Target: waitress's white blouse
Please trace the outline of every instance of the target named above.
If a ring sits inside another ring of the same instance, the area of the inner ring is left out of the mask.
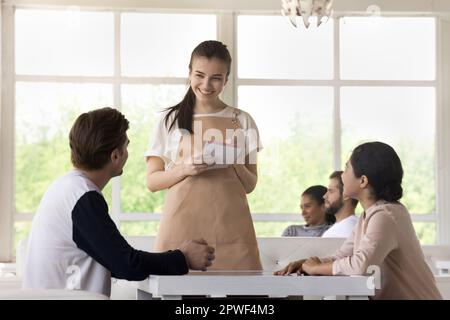
[[[164,161],[166,170],[170,169],[173,165],[176,159],[178,151],[180,139],[183,131],[178,128],[177,122],[175,122],[174,126],[170,132],[168,130],[175,116],[175,112],[170,115],[167,127],[166,127],[164,119],[166,115],[169,111],[165,111],[160,114],[150,140],[149,146],[144,155],[145,157],[156,156],[162,158]],[[263,149],[258,129],[256,124],[252,117],[246,112],[233,107],[228,106],[219,112],[206,114],[194,114],[194,122],[196,117],[216,117],[233,118],[235,117],[234,112],[238,112],[237,118],[243,130],[247,133],[249,138],[245,140],[246,155],[256,150],[258,152]]]

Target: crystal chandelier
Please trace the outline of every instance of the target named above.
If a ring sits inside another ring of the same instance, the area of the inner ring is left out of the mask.
[[[332,8],[333,0],[282,0],[282,8],[281,12],[283,16],[287,16],[294,27],[298,26],[297,18],[302,17],[305,27],[309,28],[310,24],[309,19],[312,15],[317,17],[317,26],[320,26],[322,22],[322,18],[327,17],[327,22],[332,12]]]

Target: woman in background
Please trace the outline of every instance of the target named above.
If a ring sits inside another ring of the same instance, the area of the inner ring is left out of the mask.
[[[326,214],[324,196],[327,192],[327,188],[325,186],[317,185],[308,188],[302,193],[300,207],[301,209],[301,213],[306,224],[304,225],[293,225],[289,226],[283,231],[282,236],[287,237],[320,237],[335,221],[335,216]]]

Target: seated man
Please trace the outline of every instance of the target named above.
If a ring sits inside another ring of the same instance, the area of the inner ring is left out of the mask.
[[[355,216],[355,209],[358,203],[358,200],[343,196],[343,184],[341,176],[344,171],[334,171],[329,178],[330,179],[327,193],[324,195],[326,211],[327,213],[336,217],[336,222],[327,230],[323,233],[322,237],[327,238],[348,238],[353,230],[358,221],[358,217]]]
[[[24,276],[24,288],[81,289],[110,296],[111,277],[130,280],[143,280],[151,274],[179,275],[187,273],[189,268],[204,270],[212,264],[214,250],[203,239],[186,241],[177,249],[161,253],[151,253],[133,249],[122,236],[108,213],[108,206],[101,192],[112,177],[121,175],[128,156],[127,146],[129,142],[126,132],[130,123],[119,111],[109,108],[96,110],[80,115],[73,125],[69,136],[72,162],[75,168],[55,181],[46,192],[35,215],[30,233]]]

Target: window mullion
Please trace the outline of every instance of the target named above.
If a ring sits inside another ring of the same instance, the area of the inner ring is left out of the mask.
[[[226,45],[232,56],[233,62],[231,68],[231,73],[227,83],[222,94],[222,98],[224,102],[235,107],[237,103],[236,91],[237,92],[236,80],[237,76],[237,60],[236,43],[235,20],[234,12],[226,12],[221,12],[217,14],[217,40],[222,42]]]
[[[450,222],[450,199],[447,194],[450,194],[450,98],[450,92],[444,89],[449,87],[450,83],[450,45],[448,41],[450,34],[450,19],[446,19],[442,18],[437,20],[437,81],[438,79],[437,94],[436,129],[437,135],[436,141],[437,151],[436,181],[437,207],[437,236],[439,244],[450,244],[450,234],[449,230]]]
[[[334,93],[333,123],[333,166],[335,170],[342,170],[341,159],[341,131],[340,108],[340,43],[340,18],[336,17],[333,21],[334,25],[334,34],[333,38],[334,44],[334,87],[333,85]]]
[[[1,84],[3,94],[1,96],[0,123],[0,172],[1,176],[0,183],[0,261],[9,262],[13,256],[13,241],[14,233],[13,218],[15,211],[14,198],[14,160],[15,112],[15,87],[14,76],[15,72],[14,51],[14,6],[2,5],[1,26],[2,35],[1,40],[2,77]]]
[[[121,16],[120,12],[114,12],[114,56],[114,72],[113,95],[113,99],[114,107],[121,110],[121,58],[120,54],[121,40],[121,35],[120,31],[121,25]],[[120,200],[121,184],[121,176],[112,179],[112,189],[111,200],[112,202],[111,215],[118,228],[120,228],[120,222],[121,204]]]

